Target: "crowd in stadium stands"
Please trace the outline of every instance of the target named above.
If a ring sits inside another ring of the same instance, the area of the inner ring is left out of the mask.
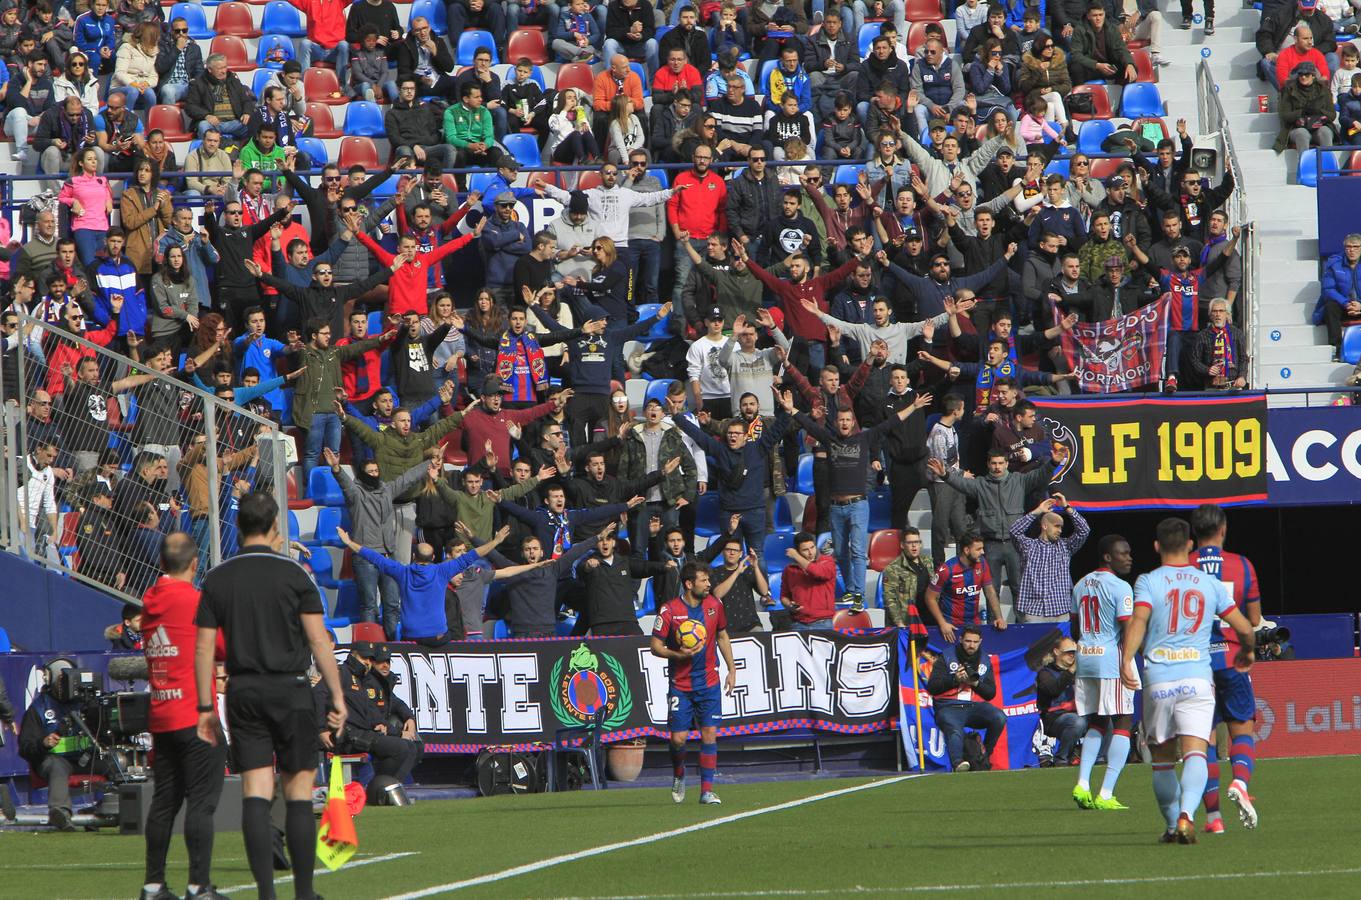
[[[296,44],[265,36],[250,85],[227,3],[216,6],[217,37],[206,53],[179,9],[139,0],[57,6],[43,0],[0,12],[1,85],[16,159],[52,180],[7,256],[9,297],[3,320],[5,397],[25,396],[31,456],[23,503],[30,525],[56,545],[77,542],[88,575],[136,594],[153,572],[159,536],[188,510],[202,548],[211,503],[199,407],[176,383],[199,385],[295,432],[301,467],[289,476],[294,496],[344,508],[362,618],[431,641],[480,632],[483,603],[516,634],[548,634],[573,609],[578,632],[633,633],[639,611],[669,599],[702,531],[733,632],[759,627],[761,609],[779,626],[827,628],[839,608],[865,606],[870,527],[897,529],[877,567],[890,624],[1003,622],[995,584],[1005,575],[1020,620],[1059,616],[1067,557],[1087,533],[1083,520],[1039,505],[1067,448],[1051,443],[1026,396],[1073,390],[1064,333],[1170,296],[1173,323],[1160,390],[1243,388],[1251,363],[1232,308],[1243,277],[1224,203],[1235,184],[1193,170],[1186,124],[1156,115],[1083,134],[1158,70],[1160,21],[1098,1],[959,3],[952,43],[937,4],[896,0],[677,4],[454,0],[444,21],[399,16],[391,0],[300,1]],[[253,420],[224,413],[217,425],[222,507],[269,475],[257,459]],[[373,155],[331,162],[319,135],[347,102],[346,131]],[[496,539],[500,552],[442,585],[436,565]],[[391,152],[385,169],[352,125],[370,102]],[[72,334],[133,357],[165,379],[104,366]],[[934,511],[928,549],[907,516],[923,487]],[[1329,324],[1361,317],[1355,281],[1329,313]],[[82,512],[79,534],[58,539],[57,501]],[[562,213],[531,234],[525,215],[559,200]],[[809,495],[802,523],[790,522],[785,492]],[[549,162],[589,165],[588,172],[545,171]]]

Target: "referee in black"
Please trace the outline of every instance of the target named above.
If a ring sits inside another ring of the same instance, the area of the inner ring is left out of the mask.
[[[331,698],[327,721],[333,732],[340,732],[346,720],[345,702],[317,588],[302,566],[281,553],[284,541],[277,528],[279,509],[272,495],[256,492],[244,496],[239,503],[237,522],[241,548],[238,554],[209,571],[202,582],[195,656],[200,738],[216,742],[219,727],[214,700],[214,648],[218,629],[225,631],[227,675],[226,711],[236,765],[242,774],[243,794],[242,830],[247,856],[261,900],[274,900],[270,812],[275,766],[279,769],[286,803],[285,840],[292,861],[296,898],[314,898],[313,879],[317,833],[311,801],[319,749],[312,693],[306,671],[314,658]]]

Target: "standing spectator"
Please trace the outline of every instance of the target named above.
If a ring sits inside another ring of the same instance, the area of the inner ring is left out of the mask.
[[[1071,559],[1090,534],[1090,527],[1080,513],[1068,504],[1062,494],[1057,493],[1043,501],[1028,515],[1018,517],[1009,530],[1021,554],[1023,566],[1020,592],[1013,603],[1020,623],[1067,621],[1072,605]],[[1070,537],[1062,538],[1065,512],[1071,517],[1073,528]],[[1038,519],[1039,538],[1031,538],[1025,534]]]
[[[936,567],[945,563],[947,545],[956,542],[966,527],[965,495],[948,484],[943,474],[938,473],[928,461],[929,474],[927,487],[931,502],[932,518],[932,554]],[[960,472],[960,441],[956,426],[963,412],[964,399],[956,394],[948,394],[943,401],[943,413],[932,427],[927,439],[928,459],[938,461],[943,472]]]
[[[706,332],[691,344],[686,356],[688,380],[691,392],[693,409],[697,412],[707,408],[712,417],[721,420],[730,418],[733,414],[732,391],[727,369],[719,360],[719,355],[727,343],[724,333],[724,321],[722,312],[717,306],[705,312],[704,319]]]
[[[185,97],[191,83],[200,78],[204,70],[204,61],[202,52],[196,41],[190,39],[188,23],[183,18],[176,18],[170,24],[168,35],[161,40],[155,62],[159,100],[162,104],[174,104]]]
[[[772,292],[785,315],[791,331],[805,342],[809,358],[809,368],[819,371],[827,361],[826,348],[828,336],[827,328],[817,316],[809,312],[803,301],[811,301],[820,313],[829,309],[828,294],[851,274],[859,263],[858,258],[853,257],[837,269],[817,277],[811,277],[811,265],[804,253],[794,253],[789,263],[787,279],[776,277],[750,259],[744,245],[735,241],[733,248],[754,276]]]
[[[931,582],[932,570],[928,560],[922,555],[922,541],[920,531],[913,526],[902,529],[899,555],[893,559],[883,571],[881,580],[886,626],[908,628],[914,638],[925,638],[927,634],[920,612],[926,592]]]
[[[967,533],[959,539],[958,554],[937,569],[934,582],[927,589],[924,600],[928,612],[938,625],[943,638],[949,643],[955,643],[957,627],[964,626],[966,635],[970,627],[980,624],[983,619],[983,605],[979,599],[985,599],[991,623],[998,630],[1005,630],[1006,625],[988,562],[985,558],[985,540],[974,533]],[[942,601],[948,604],[948,615],[942,612]]]
[[[760,242],[761,234],[781,214],[784,190],[773,172],[767,169],[767,148],[758,144],[751,147],[747,158],[749,165],[729,181],[726,205],[728,230],[747,247],[748,252],[759,256],[768,252],[774,253],[779,260],[785,255],[779,248],[762,248]],[[740,90],[740,80],[734,79],[730,84],[730,95]]]
[[[983,769],[990,768],[989,758],[1006,728],[1006,714],[990,702],[997,695],[996,674],[982,650],[982,633],[976,625],[967,625],[961,630],[959,643],[953,648],[953,660],[943,656],[934,665],[926,689],[931,695],[937,723],[945,738],[951,766],[957,772],[969,772],[971,764],[964,756],[964,727],[987,729],[983,745]]]
[[[664,421],[664,410],[660,399],[651,398],[645,403],[643,421],[628,428],[624,435],[618,471],[619,479],[640,480],[652,472],[663,471],[661,482],[647,489],[645,506],[640,508],[629,533],[643,533],[643,523],[651,516],[659,517],[663,528],[668,529],[678,526],[680,509],[696,501],[695,463],[684,443],[681,430]],[[680,466],[673,468],[665,464],[680,459]]]
[[[663,191],[660,179],[648,172],[649,156],[647,149],[636,149],[629,154],[628,171],[621,183],[623,187],[642,195],[628,207],[627,255],[634,274],[634,299],[650,304],[659,302],[659,282],[662,242],[666,235],[666,208],[659,204],[651,205],[647,201]],[[666,191],[668,200],[672,193]]]
[[[836,607],[835,588],[837,569],[834,558],[820,553],[814,536],[806,532],[800,532],[793,538],[793,546],[784,551],[790,562],[783,570],[781,585],[781,602],[792,615],[795,630],[802,631],[826,630],[832,627]]]
[[[252,260],[255,242],[268,233],[273,224],[285,222],[291,212],[291,205],[282,206],[268,217],[248,226],[243,225],[244,208],[241,200],[228,200],[224,206],[225,226],[218,223],[216,216],[216,201],[208,199],[202,221],[212,244],[218,251],[220,258],[217,274],[219,308],[239,328],[244,324],[246,308],[261,305],[260,293],[257,280],[246,266],[246,262]]]
[[[346,85],[349,60],[349,45],[345,39],[346,27],[345,12],[351,5],[345,0],[288,0],[306,16],[307,32],[305,37],[295,39],[297,58],[303,70],[307,70],[314,61],[335,63],[337,79],[341,85]]]
[[[481,236],[480,245],[484,260],[486,285],[498,303],[506,307],[517,299],[514,294],[514,268],[519,258],[529,253],[532,248],[529,233],[525,225],[516,219],[514,211],[516,201],[514,195],[508,191],[495,195],[493,214],[485,219],[486,224]]]
[[[226,57],[221,54],[210,54],[206,59],[203,73],[191,83],[184,97],[184,111],[202,139],[211,128],[217,130],[221,136],[234,143],[245,137],[255,97],[228,68]]]
[[[620,559],[616,553],[619,541],[611,532],[598,537],[594,554],[584,559],[578,566],[578,576],[585,589],[586,603],[576,628],[581,631],[583,623],[593,636],[642,634],[642,630],[638,622],[635,601],[638,595],[640,580],[665,574],[675,566],[674,562],[648,561],[634,549],[628,559]]]
[[[1209,305],[1210,323],[1197,334],[1190,356],[1191,367],[1201,379],[1204,388],[1214,390],[1240,390],[1248,385],[1249,360],[1243,332],[1229,321],[1229,303],[1223,298],[1214,298]]]
[[[715,596],[722,602],[728,621],[730,634],[745,634],[762,631],[761,622],[757,612],[758,598],[763,609],[773,605],[767,576],[754,551],[746,550],[735,526],[732,531],[715,539],[705,551],[705,557],[711,560],[715,554],[722,554],[720,564],[711,570],[711,577],[715,585]]]
[[[161,234],[170,227],[173,209],[170,193],[156,186],[154,166],[150,160],[142,159],[134,167],[133,178],[120,197],[120,219],[125,238],[125,253],[139,275],[146,276],[151,273],[154,252]]]

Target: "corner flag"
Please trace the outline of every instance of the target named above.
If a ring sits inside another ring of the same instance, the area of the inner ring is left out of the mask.
[[[333,756],[332,761],[326,807],[322,815],[318,832],[317,857],[328,869],[334,871],[343,866],[354,854],[358,847],[358,839],[346,800],[342,770],[342,762],[339,756]]]

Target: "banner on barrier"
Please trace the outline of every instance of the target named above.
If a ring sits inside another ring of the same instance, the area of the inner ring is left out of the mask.
[[[646,637],[616,637],[568,640],[469,642],[445,651],[424,651],[393,644],[392,670],[401,677],[395,691],[414,711],[428,753],[471,753],[488,746],[529,745],[552,739],[556,730],[584,725],[603,707],[606,741],[669,735],[667,661],[652,655]],[[892,704],[897,675],[892,661],[895,631],[852,634],[829,632],[748,635],[731,639],[738,675],[734,692],[724,697],[720,738],[792,729],[811,729],[850,734],[871,733],[894,727]]]
[[[1059,345],[1068,367],[1076,376],[1075,382],[1081,392],[1111,394],[1139,389],[1157,383],[1161,378],[1166,347],[1171,294],[1167,295],[1124,316],[1093,323],[1079,323],[1061,334]],[[1062,317],[1056,314],[1055,321]]]
[[[1361,754],[1361,660],[1355,659],[1281,661],[1254,665],[1251,674],[1257,706],[1256,741],[1258,757],[1288,757]]]
[[[1269,481],[1268,496],[1271,505],[1329,505],[1361,502],[1361,406],[1271,409],[1268,420],[1267,469]]]
[[[1052,490],[1062,492],[1071,504],[1087,511],[1144,508],[1192,508],[1204,503],[1236,505],[1265,503],[1268,493],[1265,441],[1268,421],[1264,394],[1237,394],[1221,397],[1132,397],[1083,400],[1035,399],[1040,421],[1054,441],[1070,449],[1070,459],[1054,478]]]

